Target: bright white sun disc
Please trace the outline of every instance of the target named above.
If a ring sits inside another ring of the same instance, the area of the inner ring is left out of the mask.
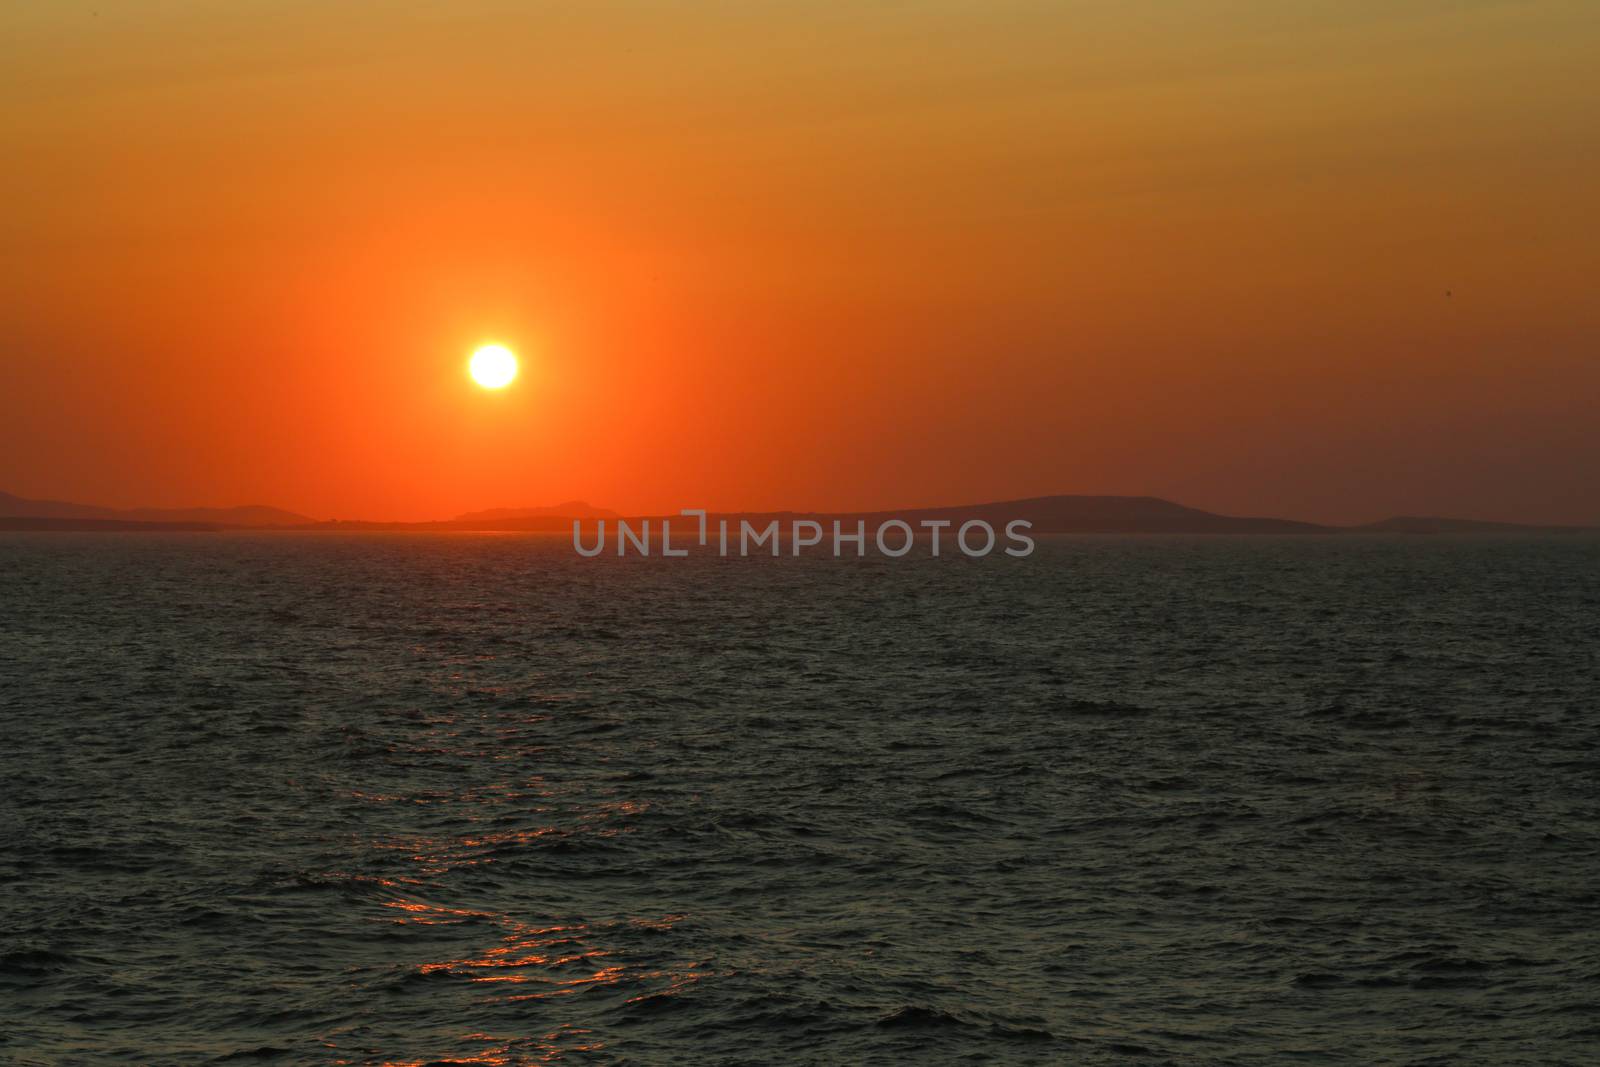
[[[508,385],[517,375],[518,363],[515,355],[503,345],[491,344],[477,349],[470,358],[469,371],[473,381],[486,388],[497,389]]]

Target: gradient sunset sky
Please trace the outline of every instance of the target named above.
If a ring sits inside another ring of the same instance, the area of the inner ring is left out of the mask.
[[[1160,495],[1215,510],[1342,522],[1414,513],[1600,523],[1600,4],[1591,0],[1231,0],[612,3],[13,0],[0,10],[0,490],[114,506],[271,503],[323,518],[417,519],[579,498],[622,510],[902,507],[1068,492]],[[524,374],[501,393],[473,387],[464,360],[486,340],[516,349]]]

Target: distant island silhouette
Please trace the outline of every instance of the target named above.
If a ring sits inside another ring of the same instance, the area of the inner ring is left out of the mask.
[[[1217,514],[1155,497],[1054,495],[996,502],[893,510],[824,512],[804,511],[710,512],[707,519],[714,525],[718,519],[766,524],[772,520],[865,521],[870,526],[888,519],[965,521],[979,518],[999,527],[1016,518],[1029,521],[1034,533],[1153,534],[1381,534],[1572,533],[1590,531],[1595,527],[1535,525],[1423,516],[1399,516],[1368,524],[1340,526],[1269,517],[1242,517]],[[116,509],[50,500],[30,500],[0,491],[0,531],[92,532],[261,530],[331,532],[402,531],[569,532],[574,518],[588,524],[601,520],[660,521],[667,518],[688,528],[697,520],[679,515],[625,515],[576,501],[545,507],[489,509],[432,522],[320,521],[287,510],[266,506]]]
[[[475,523],[512,521],[553,517],[568,521],[574,518],[583,519],[615,519],[623,517],[614,511],[593,507],[581,501],[569,501],[555,506],[526,508],[500,508],[464,513],[449,521],[460,523]]]
[[[0,519],[30,519],[128,526],[152,525],[165,526],[173,525],[260,528],[301,526],[313,523],[312,518],[279,508],[256,505],[235,507],[145,508],[119,509],[51,500],[30,500],[0,491]],[[112,528],[105,525],[92,525],[84,528]]]

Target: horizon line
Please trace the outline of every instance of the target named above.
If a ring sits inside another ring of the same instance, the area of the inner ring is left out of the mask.
[[[507,523],[541,520],[574,520],[579,521],[675,519],[687,517],[681,511],[627,510],[596,506],[576,498],[552,505],[474,508],[445,518],[407,519],[380,519],[338,516],[323,518],[273,504],[123,506],[88,504],[51,497],[26,497],[0,489],[0,518],[71,519],[121,521],[213,521],[220,525],[262,529],[333,525],[406,526],[440,526],[477,521]],[[898,514],[959,511],[1039,504],[1056,501],[1094,501],[1157,504],[1191,513],[1194,518],[1213,518],[1247,522],[1284,523],[1331,530],[1357,529],[1391,523],[1450,523],[1579,530],[1600,528],[1600,521],[1555,523],[1515,519],[1468,517],[1413,510],[1355,522],[1329,522],[1262,513],[1240,514],[1216,511],[1149,493],[1049,493],[947,504],[860,508],[700,508],[707,516],[892,517]],[[247,512],[279,512],[289,522],[229,523],[222,519],[175,519],[181,514]],[[10,514],[3,510],[6,499],[32,505],[113,513],[102,516],[61,516]],[[467,518],[496,512],[510,513],[490,520]],[[559,510],[568,505],[592,514],[569,513]],[[152,516],[146,519],[131,518],[132,513]]]

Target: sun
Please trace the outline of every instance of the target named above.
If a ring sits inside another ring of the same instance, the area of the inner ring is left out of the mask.
[[[477,384],[487,389],[500,389],[511,383],[518,374],[518,359],[512,351],[503,345],[492,344],[479,347],[473,354],[469,362],[469,374]]]

